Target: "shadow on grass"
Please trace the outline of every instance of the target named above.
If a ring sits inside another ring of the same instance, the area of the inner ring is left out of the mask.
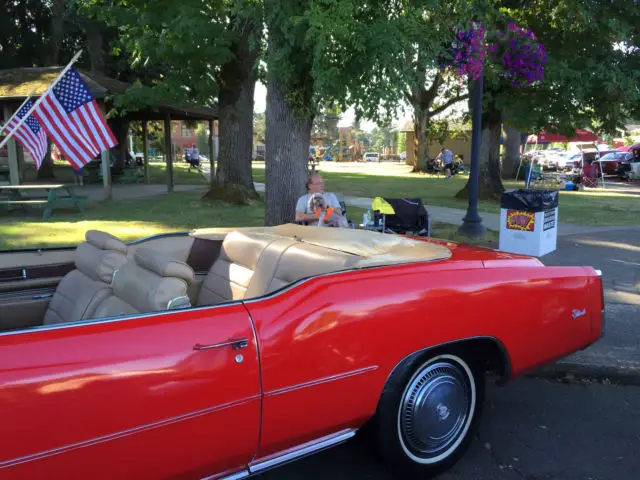
[[[250,206],[233,206],[219,202],[209,202],[201,201],[202,192],[188,192],[142,199],[89,205],[83,214],[70,210],[56,210],[51,218],[44,223],[41,219],[41,211],[37,210],[6,212],[0,213],[0,249],[5,250],[28,248],[74,246],[83,240],[87,229],[99,229],[113,234],[127,241],[133,240],[160,233],[186,231],[195,228],[226,226],[256,226],[264,224],[264,205],[261,200]]]

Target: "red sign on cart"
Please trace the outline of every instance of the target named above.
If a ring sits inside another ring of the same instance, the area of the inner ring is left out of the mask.
[[[506,221],[506,228],[514,230],[527,231],[531,232],[534,231],[535,221],[535,213],[525,211],[511,210],[507,210]]]

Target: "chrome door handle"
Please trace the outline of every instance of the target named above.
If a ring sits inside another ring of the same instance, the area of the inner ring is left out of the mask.
[[[222,347],[228,346],[232,346],[233,350],[238,350],[246,348],[248,345],[248,338],[243,338],[241,339],[236,339],[225,342],[214,344],[210,344],[206,345],[198,344],[194,345],[193,349],[197,351]]]

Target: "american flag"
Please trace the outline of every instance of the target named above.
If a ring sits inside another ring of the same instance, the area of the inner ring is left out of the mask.
[[[33,115],[30,115],[24,123],[16,130],[16,127],[20,121],[28,112],[34,104],[34,100],[28,100],[16,113],[6,126],[5,129],[7,135],[15,130],[14,136],[27,151],[29,152],[35,163],[38,170],[47,151],[47,141],[46,134],[44,130]]]
[[[45,96],[34,112],[43,128],[72,165],[76,168],[80,168],[92,160],[101,152],[117,145],[117,141],[107,124],[91,92],[86,84],[75,69],[71,67],[59,81]]]

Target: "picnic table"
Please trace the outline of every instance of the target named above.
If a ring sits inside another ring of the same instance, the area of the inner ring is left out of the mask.
[[[88,197],[79,195],[74,192],[75,184],[28,184],[26,185],[0,185],[0,206],[10,207],[15,206],[25,208],[29,206],[43,208],[43,221],[48,220],[52,214],[52,210],[59,206],[73,204],[82,212],[84,209],[84,201]],[[47,195],[38,194],[38,191],[45,191]]]

